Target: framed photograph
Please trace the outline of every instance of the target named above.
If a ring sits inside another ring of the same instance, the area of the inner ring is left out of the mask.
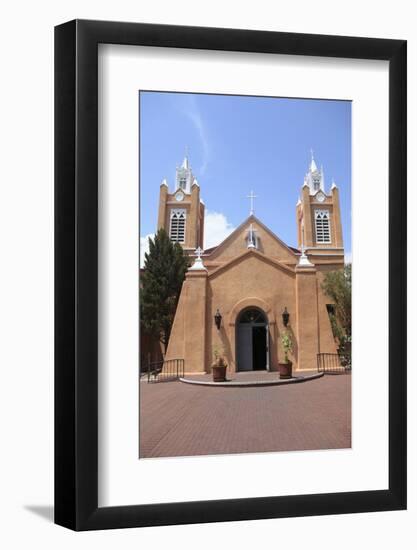
[[[406,509],[406,41],[396,40],[76,20],[55,28],[55,299],[55,523],[76,530],[87,530]]]

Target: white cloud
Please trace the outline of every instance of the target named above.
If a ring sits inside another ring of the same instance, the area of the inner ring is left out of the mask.
[[[145,255],[149,250],[149,243],[148,239],[150,238],[153,239],[155,235],[153,234],[149,234],[144,237],[140,237],[140,267],[142,268],[144,267]]]
[[[234,231],[235,227],[227,220],[226,216],[222,213],[211,211],[206,211],[204,223],[204,248],[207,249],[220,244],[227,236]],[[154,239],[155,235],[153,234],[149,234],[143,237],[140,237],[140,267],[144,268],[145,255],[149,250],[149,245],[148,238]]]
[[[207,249],[220,244],[227,236],[234,231],[235,227],[227,220],[226,216],[222,213],[211,211],[206,211],[205,215],[204,232],[204,248]]]
[[[353,263],[352,262],[352,252],[345,252],[345,264]]]

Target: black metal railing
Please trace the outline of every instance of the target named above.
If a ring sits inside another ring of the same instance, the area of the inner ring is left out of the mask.
[[[351,353],[321,353],[317,354],[317,368],[318,372],[336,373],[340,373],[347,372],[351,370]]]
[[[184,359],[171,359],[169,360],[164,360],[153,362],[148,362],[147,377],[147,383],[156,382],[177,380],[184,376]]]

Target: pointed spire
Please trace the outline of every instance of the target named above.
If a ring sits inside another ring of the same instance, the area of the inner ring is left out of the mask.
[[[310,172],[314,172],[317,171],[317,166],[314,159],[314,153],[312,148],[311,151],[311,159],[310,168]]]
[[[187,169],[189,169],[188,151],[188,146],[185,146],[185,154],[184,159],[182,164],[182,168]]]
[[[304,183],[303,188],[307,185],[310,190],[310,195],[314,195],[320,189],[325,194],[324,173],[323,166],[321,166],[320,171],[317,167],[314,157],[314,153],[311,148],[311,160],[308,171],[304,179]]]
[[[337,188],[337,186],[334,180],[334,178],[332,178],[332,182],[331,189]]]
[[[188,147],[185,147],[185,155],[182,163],[180,167],[177,166],[176,171],[176,189],[180,188],[187,193],[191,193],[191,187],[194,181],[194,176],[193,176],[188,157]]]
[[[161,183],[161,186],[165,186],[168,187],[167,179],[165,178],[164,178]]]

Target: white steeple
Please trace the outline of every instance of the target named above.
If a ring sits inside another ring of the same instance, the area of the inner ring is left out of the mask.
[[[191,187],[194,181],[194,176],[193,176],[188,157],[188,149],[186,146],[185,155],[183,161],[180,167],[177,166],[176,171],[175,190],[182,189],[186,193],[191,193]]]
[[[310,172],[315,172],[317,171],[317,167],[315,162],[314,157],[313,149],[311,149],[311,159],[310,168]]]
[[[323,168],[318,169],[314,158],[313,150],[311,150],[311,160],[308,171],[305,177],[304,181],[304,185],[308,185],[310,191],[310,195],[315,195],[319,189],[324,193],[325,192],[324,187],[324,175]]]

